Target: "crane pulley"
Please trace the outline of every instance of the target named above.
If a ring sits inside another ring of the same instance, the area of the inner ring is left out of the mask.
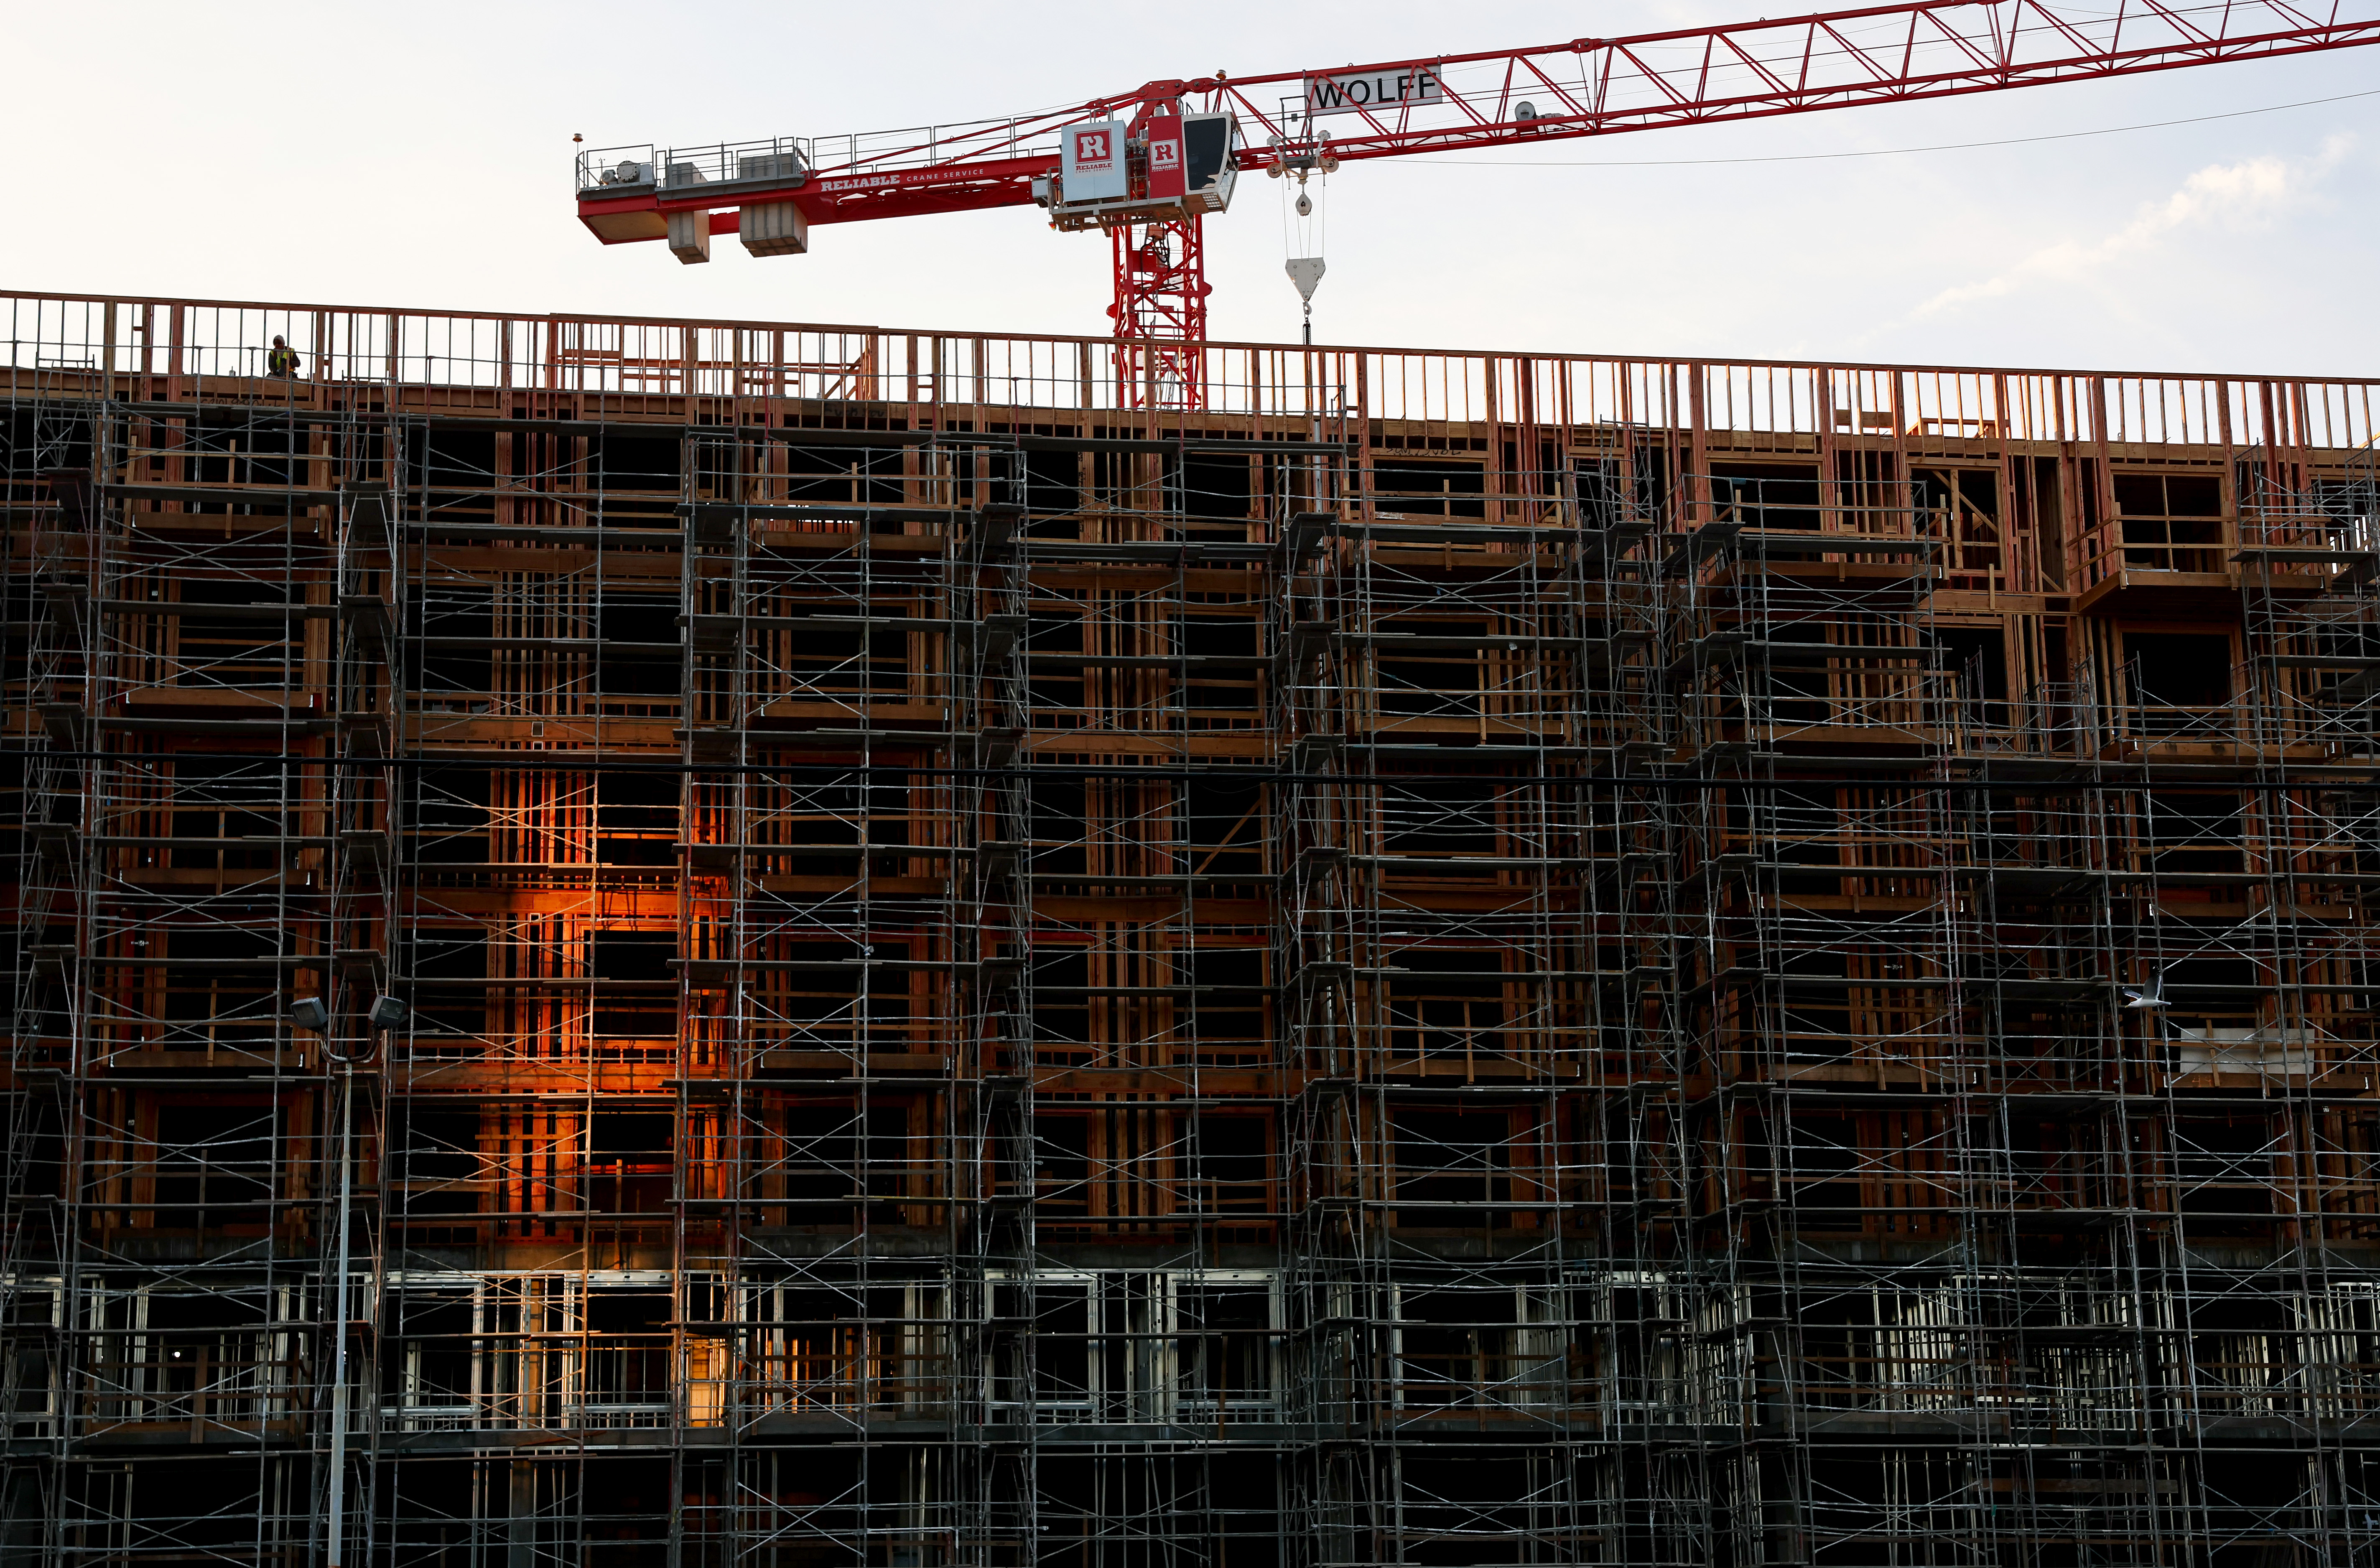
[[[1146,401],[1201,407],[1207,310],[1202,219],[1228,209],[1238,175],[1310,172],[1369,159],[1491,148],[2088,80],[2380,43],[2380,21],[2278,0],[2219,0],[2202,6],[2125,0],[2110,10],[2034,0],[1919,0],[1784,19],[1247,77],[1157,80],[1061,112],[843,137],[783,138],[689,148],[619,147],[581,153],[577,165],[579,218],[604,244],[662,239],[684,262],[709,261],[711,236],[734,233],[754,256],[802,254],[813,225],[1038,203],[1059,230],[1101,229],[1111,237],[1115,298],[1111,309],[1122,383]]]

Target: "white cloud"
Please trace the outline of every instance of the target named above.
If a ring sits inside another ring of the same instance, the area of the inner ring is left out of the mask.
[[[2045,285],[2070,290],[2116,267],[2133,267],[2195,231],[2216,228],[2230,233],[2255,232],[2317,201],[2318,188],[2353,147],[2353,137],[2340,133],[2328,138],[2314,157],[2294,160],[2265,156],[2228,164],[2211,164],[2197,171],[2163,201],[2145,203],[2129,225],[2093,242],[2068,238],[2035,249],[1986,279],[1944,289],[1916,306],[1906,318],[1912,322]]]

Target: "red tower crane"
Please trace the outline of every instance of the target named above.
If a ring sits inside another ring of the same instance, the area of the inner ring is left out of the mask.
[[[1060,112],[866,134],[656,149],[649,145],[583,152],[577,161],[579,219],[606,244],[664,238],[682,261],[707,261],[713,234],[735,234],[755,256],[804,253],[811,225],[1037,203],[1059,230],[1104,229],[1113,256],[1112,326],[1122,385],[1163,402],[1204,406],[1200,355],[1208,314],[1201,222],[1228,207],[1238,174],[1306,175],[1356,160],[1514,145],[2101,79],[2380,43],[2380,22],[2277,0],[2117,1],[2113,8],[2028,0],[1923,0],[1781,19],[1253,76],[1156,80]]]

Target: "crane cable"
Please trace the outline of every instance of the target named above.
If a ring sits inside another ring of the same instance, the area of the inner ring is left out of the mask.
[[[1310,169],[1297,169],[1294,178],[1279,181],[1285,271],[1300,293],[1304,310],[1303,340],[1312,344],[1312,294],[1319,277],[1327,236],[1327,183],[1330,171],[1318,162]],[[1310,269],[1312,275],[1301,278],[1301,269]]]
[[[1508,160],[1437,158],[1425,154],[1396,160],[1381,160],[1403,168],[1435,166],[1567,167],[1631,167],[1763,164],[1897,156],[1935,152],[1980,149],[2106,136],[2246,117],[2380,95],[2380,89],[2233,112],[2142,124],[2029,137],[1891,149],[1762,156],[1646,160]]]

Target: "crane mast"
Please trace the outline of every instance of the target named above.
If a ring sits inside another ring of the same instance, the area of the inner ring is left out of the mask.
[[[1038,203],[1058,229],[1100,228],[1111,237],[1114,296],[1110,310],[1120,384],[1145,406],[1203,407],[1207,303],[1202,221],[1227,207],[1236,175],[1301,171],[1369,159],[1479,150],[2103,79],[2380,43],[2380,19],[2272,0],[2221,0],[2199,6],[2127,0],[2111,11],[2030,0],[1921,0],[1788,18],[1254,76],[1157,80],[1061,112],[869,134],[711,144],[689,149],[627,146],[581,153],[577,165],[579,218],[606,245],[663,238],[682,261],[708,261],[712,235],[735,233],[753,255],[802,254],[812,225]]]

